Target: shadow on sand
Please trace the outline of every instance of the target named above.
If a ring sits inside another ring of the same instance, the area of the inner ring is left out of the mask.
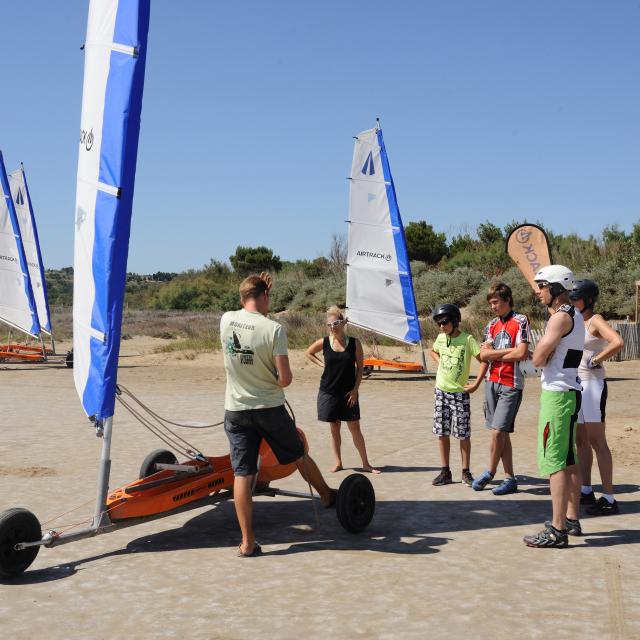
[[[520,500],[513,496],[507,499],[417,501],[405,500],[377,502],[375,517],[370,526],[361,534],[350,534],[342,529],[333,510],[319,509],[320,529],[316,527],[313,508],[309,500],[260,498],[255,499],[254,510],[257,537],[264,546],[289,544],[287,549],[266,550],[262,557],[327,550],[340,551],[365,551],[409,555],[425,555],[437,553],[440,547],[452,540],[451,534],[460,531],[478,531],[525,525],[539,526],[549,515],[550,505],[546,500]],[[29,584],[59,580],[74,575],[84,565],[107,558],[123,555],[197,549],[235,548],[240,538],[233,504],[229,501],[197,514],[182,526],[134,539],[122,549],[43,569],[31,571],[4,583]],[[608,516],[605,521],[612,524],[612,531],[589,534],[589,518],[582,521],[585,532],[583,548],[604,547],[640,542],[640,531],[615,528],[617,516]],[[620,503],[623,515],[640,513],[640,500]]]

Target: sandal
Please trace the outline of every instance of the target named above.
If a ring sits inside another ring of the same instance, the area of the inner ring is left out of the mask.
[[[241,547],[241,543],[238,547],[237,557],[249,558],[250,557],[255,557],[261,554],[262,552],[261,546],[257,543],[254,543],[254,546],[251,552],[243,552]]]

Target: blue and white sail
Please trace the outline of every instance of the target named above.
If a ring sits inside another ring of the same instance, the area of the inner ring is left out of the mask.
[[[23,166],[9,175],[9,181],[12,198],[20,228],[22,241],[27,262],[31,285],[36,306],[40,330],[51,335],[51,324],[46,283],[36,223],[31,199]]]
[[[10,186],[3,159],[0,151],[0,320],[14,328],[35,337],[39,336],[40,328],[33,292],[29,275],[29,271],[17,215],[11,195]]]
[[[381,129],[377,127],[360,133],[356,136],[350,179],[350,197],[347,272],[347,306],[349,322],[356,325],[407,343],[416,344],[422,340],[403,227]]]
[[[88,416],[101,420],[113,417],[130,228],[149,24],[150,0],[91,0],[87,28],[82,110],[80,132],[75,222],[74,289],[73,325],[74,337],[74,377],[77,391]]]

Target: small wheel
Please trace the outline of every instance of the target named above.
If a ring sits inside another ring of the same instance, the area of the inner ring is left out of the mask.
[[[156,473],[157,471],[155,464],[159,463],[170,464],[175,464],[178,462],[176,457],[173,452],[163,449],[156,449],[147,455],[140,468],[139,475],[139,479],[143,479]]]
[[[67,368],[73,368],[74,363],[73,350],[74,349],[70,349],[67,353],[65,357],[65,363]]]
[[[36,516],[28,510],[21,508],[13,508],[0,513],[0,577],[9,578],[17,576],[25,571],[35,559],[39,550],[39,546],[30,547],[19,551],[15,549],[15,545],[20,542],[32,542],[40,540],[42,536],[40,524]]]
[[[375,493],[372,485],[368,478],[361,474],[350,474],[341,484],[339,488],[336,503],[336,509],[339,522],[345,530],[354,533],[363,531],[371,522],[375,509]]]
[[[363,367],[363,377],[368,378],[371,374],[375,368],[371,365],[366,365],[364,366]]]

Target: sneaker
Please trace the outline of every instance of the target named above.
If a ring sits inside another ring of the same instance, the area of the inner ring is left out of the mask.
[[[610,503],[605,497],[601,496],[596,503],[592,506],[587,508],[586,510],[589,515],[595,516],[612,515],[619,514],[619,509],[617,501]]]
[[[483,472],[480,477],[474,480],[472,484],[472,488],[477,491],[480,491],[484,489],[488,483],[492,480],[494,476],[491,472],[487,470],[487,471]]]
[[[560,531],[551,526],[549,526],[534,535],[526,536],[523,539],[526,545],[530,547],[547,548],[564,548],[568,546],[568,535],[567,531]]]
[[[582,529],[579,520],[566,518],[567,531],[568,535],[573,536],[582,536]],[[553,523],[549,520],[544,523],[545,527],[551,527]]]
[[[580,500],[580,504],[583,505],[595,505],[596,503],[595,493],[593,491],[591,492],[586,494],[581,492]]]
[[[435,486],[439,486],[453,483],[452,482],[452,475],[450,469],[442,469],[438,476],[431,482]]]
[[[474,479],[469,469],[463,469],[462,472],[462,477],[461,479],[464,484],[470,487],[473,486],[474,480]]]
[[[493,494],[498,496],[505,495],[517,492],[518,488],[517,479],[510,477],[504,479],[500,485],[492,490]]]

